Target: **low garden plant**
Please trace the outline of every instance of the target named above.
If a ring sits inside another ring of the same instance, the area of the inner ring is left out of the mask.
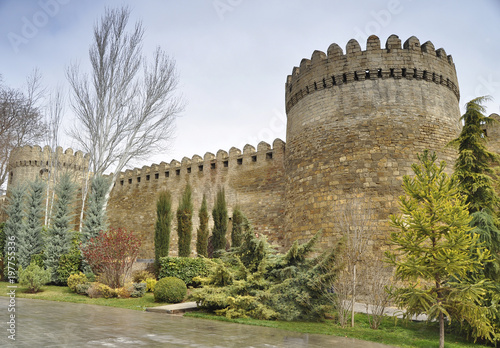
[[[51,274],[50,270],[46,270],[40,267],[33,262],[24,269],[20,265],[19,272],[19,283],[24,286],[27,286],[29,292],[34,293],[40,291],[41,287],[46,284],[50,282],[51,278]]]
[[[213,262],[210,274],[206,277],[197,279],[204,287],[194,290],[191,296],[197,303],[219,315],[229,318],[250,317],[258,319],[301,320],[315,321],[324,319],[325,314],[333,310],[332,302],[325,294],[335,278],[337,273],[335,266],[335,256],[339,249],[334,249],[315,257],[310,257],[314,246],[322,233],[318,232],[309,242],[301,245],[295,242],[286,254],[277,254],[267,241],[265,237],[257,238],[251,226],[246,225],[241,246],[228,253],[222,253],[220,262]]]
[[[156,302],[160,302],[177,303],[182,302],[185,297],[187,293],[187,288],[185,283],[181,279],[174,277],[167,277],[159,280],[156,284],[154,292],[154,297]]]
[[[95,274],[97,274],[99,281],[113,288],[118,288],[123,286],[125,279],[129,273],[137,257],[141,243],[139,239],[134,234],[123,229],[110,229],[110,230],[99,234],[97,237],[90,239],[89,243],[82,248],[82,253]]]

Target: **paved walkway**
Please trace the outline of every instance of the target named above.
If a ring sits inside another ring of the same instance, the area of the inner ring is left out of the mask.
[[[109,307],[28,299],[16,299],[15,342],[8,338],[9,315],[8,308],[9,298],[0,297],[0,347],[182,347],[205,348],[273,348],[277,347],[290,348],[323,348],[338,347],[361,348],[382,348],[387,346],[380,344],[333,336],[294,333],[282,330],[176,316],[161,313],[145,312]]]

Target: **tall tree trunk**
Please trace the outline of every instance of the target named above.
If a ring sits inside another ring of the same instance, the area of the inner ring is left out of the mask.
[[[353,287],[352,291],[352,295],[351,314],[351,327],[354,327],[354,314],[355,314],[354,310],[356,293],[356,264],[354,264],[353,269],[353,282],[352,287]]]
[[[439,331],[439,348],[444,348],[445,339],[444,338],[445,331],[444,330],[444,316],[442,312],[439,315],[439,326],[440,324]]]

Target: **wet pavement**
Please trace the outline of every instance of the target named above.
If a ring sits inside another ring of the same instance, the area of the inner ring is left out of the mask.
[[[291,348],[347,347],[358,348],[380,348],[389,346],[341,337],[295,333],[283,330],[184,317],[159,313],[137,311],[110,307],[26,299],[15,299],[15,342],[9,338],[10,316],[14,312],[8,312],[9,298],[0,297],[0,318],[1,324],[0,347],[178,347],[217,348],[227,347],[244,348],[272,348],[276,347]]]

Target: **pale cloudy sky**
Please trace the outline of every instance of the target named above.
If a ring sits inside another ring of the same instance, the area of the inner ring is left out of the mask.
[[[13,87],[21,87],[27,75],[36,67],[41,71],[46,88],[63,87],[69,92],[64,70],[72,62],[79,62],[83,68],[88,67],[88,48],[92,39],[92,26],[105,8],[128,4],[132,10],[132,20],[141,19],[146,29],[144,53],[150,55],[158,44],[176,60],[180,79],[180,90],[188,105],[176,124],[176,136],[168,152],[154,156],[150,161],[139,162],[137,166],[198,155],[223,149],[228,151],[233,145],[241,149],[247,143],[256,146],[261,139],[270,143],[276,138],[285,139],[284,84],[293,67],[299,65],[302,58],[309,58],[314,50],[326,51],[333,41],[344,48],[349,39],[356,37],[364,50],[367,37],[372,34],[379,36],[383,45],[390,34],[397,34],[403,42],[413,34],[423,43],[428,40],[452,55],[457,69],[462,104],[476,96],[489,94],[495,99],[488,104],[488,113],[500,113],[500,0],[345,0],[200,0],[184,1],[162,0],[123,1],[113,0],[0,0],[0,71],[4,83]],[[67,107],[65,125],[72,125],[71,109]],[[69,138],[65,138],[62,145],[75,147]]]

